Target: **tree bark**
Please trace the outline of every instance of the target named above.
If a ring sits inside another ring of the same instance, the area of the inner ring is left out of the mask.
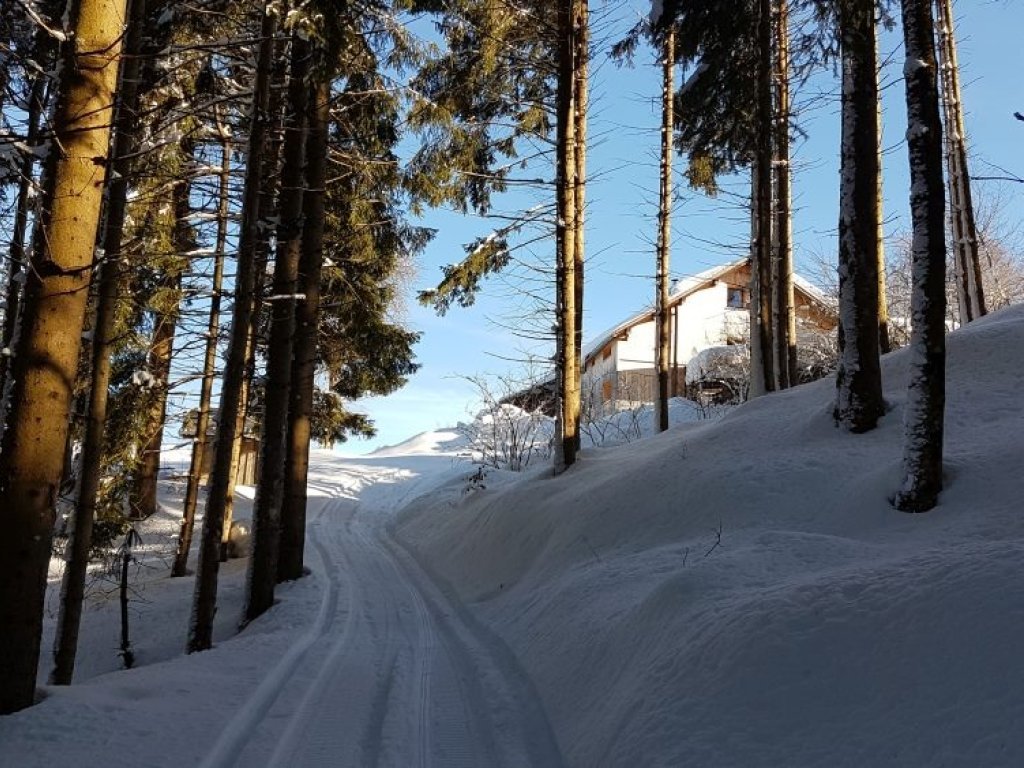
[[[26,266],[26,255],[25,246],[27,239],[32,187],[36,156],[30,152],[23,155],[19,169],[19,182],[10,245],[3,327],[0,348],[10,350],[14,339],[22,291],[20,277]],[[47,79],[38,73],[32,81],[26,118],[27,126],[26,144],[34,149],[39,139],[39,129],[43,114]],[[0,353],[0,393],[4,388],[10,361],[9,355]]]
[[[266,3],[263,9],[246,165],[232,324],[222,385],[217,436],[204,517],[192,612],[186,648],[190,653],[211,648],[226,494],[230,479],[232,452],[240,403],[241,382],[244,375],[246,348],[252,319],[253,296],[256,280],[254,265],[262,174],[262,159],[268,123],[268,99],[278,15]]]
[[[883,117],[881,99],[876,102],[876,118],[878,135],[877,152],[878,173],[876,199],[877,215],[878,293],[878,313],[879,345],[880,355],[892,351],[887,292],[887,268],[885,254],[884,229],[883,140]],[[877,28],[876,24],[875,35],[875,50],[876,92],[878,92],[878,79],[880,75],[878,57]]]
[[[567,0],[557,5],[559,59],[557,93],[556,200],[557,215],[556,230],[557,274],[556,281],[557,361],[559,385],[559,405],[556,434],[555,471],[560,473],[576,462],[579,402],[579,388],[575,384],[576,312],[575,265],[577,228],[575,195],[576,187],[575,129],[576,95],[575,81],[576,47],[575,43],[577,7],[581,0]]]
[[[303,173],[307,120],[309,45],[298,36],[293,36],[283,155],[283,168],[273,286],[272,317],[269,341],[259,478],[253,508],[253,526],[243,623],[255,619],[272,606],[277,581],[281,518],[287,451],[288,416],[295,323],[296,291],[302,240]]]
[[[775,31],[776,92],[775,137],[775,178],[776,200],[774,243],[777,249],[777,263],[774,302],[774,368],[779,389],[795,385],[797,381],[797,345],[793,279],[792,210],[790,148],[790,129],[791,113],[789,87],[789,51],[788,0],[778,0]]]
[[[966,148],[966,137],[962,103],[953,13],[951,0],[935,0],[936,17],[938,28],[938,57],[940,68],[941,101],[944,117],[949,203],[949,213],[961,324],[965,324],[986,314],[979,250],[979,242],[974,211]]]
[[[165,271],[161,278],[160,290],[173,295],[172,304],[154,311],[154,330],[146,366],[156,382],[156,396],[150,407],[147,417],[147,429],[140,446],[141,456],[134,476],[130,502],[131,518],[144,520],[156,512],[159,472],[174,345],[178,321],[182,272],[181,268],[172,268]],[[181,178],[174,185],[172,192],[174,223],[174,246],[178,258],[189,249],[190,181]],[[192,158],[192,147],[183,147],[187,157]]]
[[[579,0],[574,4],[573,17],[574,36],[573,47],[573,93],[575,105],[573,113],[575,146],[574,155],[574,205],[575,209],[574,262],[574,296],[575,312],[573,388],[576,394],[574,420],[577,427],[574,437],[577,451],[581,448],[581,433],[578,427],[581,417],[581,407],[583,348],[585,248],[585,193],[589,62],[589,0]]]
[[[232,147],[230,130],[223,122],[218,111],[217,116],[218,128],[221,145],[221,166],[219,177],[218,219],[214,258],[214,264],[200,395],[196,425],[197,432],[192,447],[189,472],[174,565],[170,576],[178,577],[186,575],[188,555],[191,546],[203,461],[209,446],[208,434],[211,412],[212,390],[217,358],[217,345],[220,322],[220,311],[230,200],[230,167]]]
[[[311,435],[310,422],[312,412],[318,331],[321,274],[323,263],[324,197],[328,156],[328,134],[330,115],[330,84],[322,80],[311,88],[310,120],[306,144],[306,170],[303,202],[304,224],[302,237],[298,292],[303,295],[296,308],[296,326],[288,421],[288,450],[284,486],[278,582],[301,578],[303,570],[309,455]]]
[[[671,219],[673,187],[672,172],[674,108],[675,30],[671,25],[666,31],[662,54],[662,111],[660,177],[660,194],[659,201],[656,282],[656,369],[658,389],[658,430],[665,431],[669,426],[669,416],[671,349],[671,317],[668,304],[669,294],[671,246]]]
[[[751,276],[751,397],[756,397],[774,389],[775,377],[773,362],[772,303],[773,295],[771,274],[772,244],[772,138],[773,130],[772,77],[773,61],[771,0],[758,0],[759,13],[757,28],[758,52],[757,120],[756,155],[754,162],[754,211],[755,229]]]
[[[839,223],[839,358],[836,378],[837,394],[834,414],[837,423],[851,432],[858,433],[873,429],[884,410],[879,353],[878,282],[878,132],[874,5],[872,0],[841,3],[840,20],[843,78],[840,210]]]
[[[894,500],[896,508],[911,512],[922,512],[934,507],[942,487],[942,471],[945,389],[945,279],[944,188],[942,174],[942,127],[940,119],[933,23],[930,0],[902,0],[902,11],[906,63],[904,67],[908,121],[907,135],[911,190],[910,203],[913,226],[912,278],[913,288],[911,311],[912,328],[908,394],[904,420],[905,436],[903,462],[904,480]]]
[[[91,377],[81,455],[80,483],[66,551],[67,562],[63,576],[54,648],[54,666],[49,679],[52,685],[70,685],[73,677],[96,503],[99,487],[118,298],[122,280],[121,247],[132,158],[137,146],[139,58],[146,16],[146,0],[131,0],[129,7],[130,16],[124,42],[125,56],[122,60],[115,119],[115,132],[110,176],[108,180],[106,211],[101,244],[104,260],[100,267],[91,356]]]
[[[124,0],[75,0],[69,4],[57,106],[53,118],[54,137],[44,176],[39,234],[34,246],[24,294],[24,311],[10,369],[13,377],[6,427],[0,442],[0,496],[4,501],[0,516],[4,530],[0,548],[0,715],[32,705],[41,638],[43,606],[57,495],[69,425],[69,410],[77,367],[101,207],[125,6]]]

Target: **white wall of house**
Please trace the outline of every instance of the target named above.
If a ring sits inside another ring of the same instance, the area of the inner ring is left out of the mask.
[[[728,283],[717,281],[706,289],[695,292],[683,301],[678,310],[678,337],[676,341],[676,351],[679,364],[683,365],[696,354],[709,347],[742,342],[749,336],[749,314],[747,309],[728,307]]]
[[[678,307],[678,334],[675,340],[676,358],[680,367],[699,352],[709,347],[744,342],[749,335],[749,315],[748,310],[728,307],[728,284],[717,282],[688,296]],[[607,373],[650,368],[654,367],[655,324],[652,320],[637,325],[629,329],[627,338],[614,342],[613,357],[597,361],[592,369],[593,375],[599,377]]]
[[[616,361],[617,371],[622,371],[652,368],[654,364],[655,340],[655,323],[651,321],[639,324],[629,329],[628,336],[615,344],[613,355]]]

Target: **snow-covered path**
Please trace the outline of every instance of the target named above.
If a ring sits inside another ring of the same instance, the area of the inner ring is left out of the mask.
[[[334,496],[311,499],[307,559],[323,583],[322,603],[316,622],[266,676],[250,698],[239,708],[205,761],[206,766],[400,766],[404,767],[559,766],[563,760],[534,691],[506,647],[450,599],[388,533],[387,524],[407,481],[392,484],[393,493],[381,495],[379,489],[395,467],[375,466],[359,479],[379,488],[371,501],[349,498],[344,482],[323,481],[320,487]]]

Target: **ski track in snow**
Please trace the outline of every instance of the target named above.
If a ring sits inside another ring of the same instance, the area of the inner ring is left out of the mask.
[[[203,768],[228,768],[232,766],[359,766],[474,768],[481,766],[561,766],[564,762],[541,706],[510,652],[435,584],[406,550],[391,538],[386,527],[388,510],[349,498],[309,499],[320,506],[308,528],[308,552],[315,553],[317,577],[323,580],[323,599],[314,625],[276,665],[231,720],[202,764]]]

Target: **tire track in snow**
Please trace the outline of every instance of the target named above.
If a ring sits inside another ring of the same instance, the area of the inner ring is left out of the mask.
[[[530,765],[556,768],[564,763],[536,694],[504,643],[480,626],[443,585],[435,583],[409,552],[389,536],[386,526],[392,504],[377,509],[349,498],[326,503],[309,527],[309,541],[327,581],[315,625],[280,661],[238,711],[203,764],[204,768],[226,768],[237,765],[425,768],[524,768]]]
[[[329,552],[321,543],[319,532],[325,513],[336,504],[325,504],[314,523],[309,526],[311,542],[320,562],[320,568],[326,579],[325,587],[316,618],[311,628],[296,644],[291,647],[229,721],[206,757],[200,764],[200,768],[229,768],[234,765],[240,752],[249,739],[314,643],[323,636],[336,614],[339,586],[338,570],[334,564]]]

